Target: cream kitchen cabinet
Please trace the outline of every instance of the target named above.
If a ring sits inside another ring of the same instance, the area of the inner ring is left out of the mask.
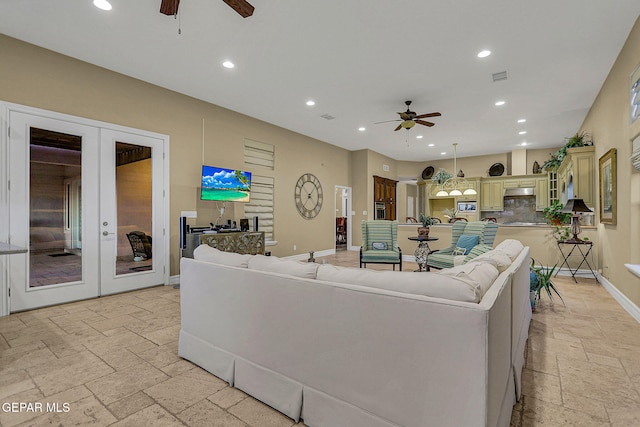
[[[586,205],[592,208],[595,208],[596,187],[595,178],[596,174],[595,167],[595,149],[592,145],[587,147],[579,147],[567,149],[567,155],[558,169],[557,174],[559,198],[563,204],[568,200],[574,198],[579,198],[583,199]]]
[[[482,180],[480,187],[480,210],[489,211],[500,211],[504,210],[503,198],[504,196],[504,182],[501,180]]]
[[[535,179],[536,210],[541,211],[545,209],[549,204],[549,179],[546,173],[544,176]]]

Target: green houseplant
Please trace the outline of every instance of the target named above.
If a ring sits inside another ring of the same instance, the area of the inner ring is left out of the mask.
[[[418,235],[421,236],[428,236],[429,232],[429,226],[440,222],[438,218],[433,217],[420,213],[419,216],[419,221],[421,222],[422,226],[423,227],[418,227]]]
[[[559,226],[563,224],[568,224],[571,219],[572,215],[571,213],[561,212],[564,206],[559,200],[555,200],[543,210],[545,218],[549,224]]]
[[[532,257],[530,270],[532,274],[530,278],[530,287],[532,302],[532,308],[538,302],[540,301],[542,293],[546,293],[553,304],[554,299],[553,292],[560,298],[564,306],[564,301],[558,290],[552,282],[552,278],[557,269],[557,264],[552,267],[544,266],[535,266],[535,261]]]
[[[543,163],[542,167],[544,170],[551,171],[557,170],[564,159],[568,148],[580,147],[594,145],[588,133],[583,131],[577,133],[571,137],[565,138],[565,143],[556,153],[550,154],[550,159]]]

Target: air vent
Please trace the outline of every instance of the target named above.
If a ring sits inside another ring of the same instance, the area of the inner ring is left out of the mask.
[[[332,120],[336,118],[328,114],[324,114],[322,115],[321,116],[321,117],[327,120]]]
[[[507,71],[501,71],[503,72],[493,73],[492,76],[493,82],[501,81],[503,80],[507,80],[508,76],[507,75]]]

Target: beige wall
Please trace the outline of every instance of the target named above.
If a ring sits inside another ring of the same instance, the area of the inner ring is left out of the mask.
[[[603,275],[631,300],[635,305],[640,306],[640,279],[633,275],[624,267],[625,263],[640,264],[640,172],[634,169],[630,162],[631,148],[631,141],[640,134],[640,119],[630,126],[630,106],[629,89],[630,75],[640,63],[640,19],[638,19],[600,91],[580,130],[591,133],[595,147],[597,160],[611,148],[617,148],[617,225],[599,224],[598,229],[598,256]]]
[[[243,145],[246,138],[274,144],[276,154],[276,171],[251,170],[255,173],[275,177],[275,238],[280,243],[271,249],[274,255],[285,256],[334,247],[335,225],[332,196],[335,185],[351,186],[349,173],[354,169],[349,151],[183,95],[4,36],[0,34],[0,100],[170,135],[170,275],[179,274],[178,219],[181,210],[198,210],[198,219],[188,221],[201,225],[207,224],[218,216],[214,204],[199,201],[200,168],[203,163],[224,167],[248,170],[243,163]],[[293,194],[295,182],[305,171],[315,174],[322,183],[325,196],[323,209],[314,220],[305,220],[296,211]],[[204,159],[202,159],[203,119],[205,124],[204,145]],[[242,216],[242,207],[235,206],[235,216]]]

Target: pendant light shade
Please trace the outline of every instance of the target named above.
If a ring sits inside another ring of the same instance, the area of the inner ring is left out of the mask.
[[[465,195],[476,195],[477,191],[473,188],[469,182],[464,179],[464,177],[454,176],[440,184],[440,190],[436,193],[436,197],[442,197],[453,196],[455,197]],[[453,143],[454,153],[454,171],[457,170],[457,143]]]

